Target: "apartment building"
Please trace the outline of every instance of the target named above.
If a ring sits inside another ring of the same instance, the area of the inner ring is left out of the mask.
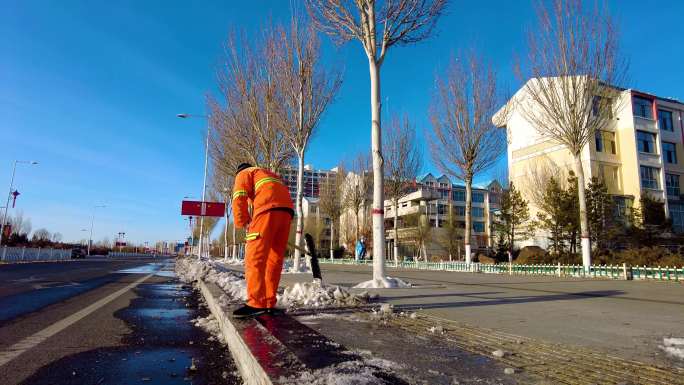
[[[320,184],[337,173],[337,167],[330,170],[316,170],[310,165],[304,165],[304,182],[303,197],[319,198]],[[287,166],[281,172],[281,176],[288,187],[291,196],[294,201],[297,189],[297,181],[298,169],[295,167],[291,167]]]
[[[437,177],[430,173],[417,179],[413,191],[400,198],[396,214],[390,200],[385,200],[385,227],[387,232],[388,254],[393,253],[394,235],[394,217],[398,215],[399,223],[399,242],[403,244],[402,233],[407,231],[404,221],[408,215],[420,214],[432,229],[429,242],[426,246],[428,255],[435,257],[448,257],[448,252],[443,245],[443,239],[446,235],[444,228],[449,219],[450,211],[459,228],[465,229],[465,202],[466,190],[464,185],[455,184],[445,175]],[[483,250],[492,247],[493,241],[492,221],[495,213],[500,207],[500,200],[503,189],[499,182],[495,180],[489,183],[474,185],[472,191],[472,233],[471,244],[474,250]]]
[[[684,204],[680,189],[681,178],[684,173],[684,160],[683,133],[684,103],[670,98],[661,97],[631,89],[620,89],[617,97],[610,101],[613,106],[613,115],[609,124],[595,133],[594,137],[581,152],[584,172],[587,183],[593,176],[602,179],[615,200],[617,216],[624,215],[629,209],[638,205],[642,194],[648,194],[663,202],[666,214],[672,220],[675,230],[684,231]],[[540,189],[539,182],[547,173],[563,179],[575,167],[572,154],[550,138],[540,135],[518,108],[513,107],[509,112],[505,124],[508,134],[508,146],[507,153],[510,179],[521,191],[530,204],[530,214],[536,218],[535,191]],[[536,244],[544,247],[546,243],[546,234],[539,234],[521,245]],[[525,86],[514,95],[514,100],[525,100]]]

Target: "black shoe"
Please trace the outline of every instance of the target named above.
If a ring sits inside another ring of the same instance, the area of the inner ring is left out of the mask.
[[[248,305],[244,305],[244,306],[232,312],[233,318],[244,318],[253,317],[267,312],[267,309],[263,308],[255,308]]]
[[[277,316],[285,314],[283,309],[275,308],[268,308],[267,307],[266,312],[268,315]]]

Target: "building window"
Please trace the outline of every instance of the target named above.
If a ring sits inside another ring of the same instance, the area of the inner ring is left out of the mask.
[[[660,129],[668,131],[673,131],[673,127],[672,111],[662,110],[658,109],[658,118]]]
[[[668,163],[675,164],[677,163],[676,148],[675,144],[673,143],[666,142],[662,142],[663,153],[665,161]]]
[[[652,100],[641,97],[635,96],[633,98],[633,103],[634,115],[640,117],[649,119],[653,119],[652,112]]]
[[[615,196],[614,199],[614,215],[616,218],[625,219],[629,217],[631,206],[631,199],[623,196]]]
[[[641,182],[643,188],[658,189],[659,187],[657,179],[659,171],[659,169],[652,167],[644,166],[640,166],[640,170]]]
[[[440,196],[443,199],[448,199],[448,190],[439,190]]]
[[[599,113],[607,113],[609,118],[613,118],[612,105],[612,100],[608,98],[598,96],[594,96],[592,103],[592,114],[597,117]]]
[[[473,217],[479,217],[481,218],[485,216],[484,213],[484,209],[480,207],[472,207],[472,213]]]
[[[602,132],[598,130],[596,131],[595,132],[595,141],[596,151],[599,152],[603,152],[604,145]]]
[[[473,228],[474,232],[478,232],[481,233],[485,232],[485,224],[484,222],[476,221],[477,222],[473,222]]]
[[[437,210],[439,215],[444,215],[446,212],[446,206],[442,204],[438,204]]]
[[[484,202],[484,194],[480,192],[475,192],[474,194],[473,192],[472,200],[473,202],[482,203]]]
[[[465,191],[463,190],[453,190],[452,194],[453,196],[453,200],[456,201],[465,201]]]
[[[465,207],[463,206],[454,206],[455,210],[455,214],[458,216],[465,216]]]
[[[678,197],[680,194],[679,175],[675,174],[666,174],[666,185],[667,195],[669,196]]]
[[[655,153],[655,134],[643,131],[637,130],[637,134],[638,150],[645,153]]]
[[[673,228],[678,232],[682,232],[684,229],[684,205],[678,204],[673,204],[669,204],[670,218],[671,219]]]

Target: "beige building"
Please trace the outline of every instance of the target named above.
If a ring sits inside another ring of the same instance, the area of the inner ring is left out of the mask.
[[[465,185],[454,184],[446,175],[436,177],[430,173],[417,179],[414,191],[400,198],[397,210],[400,248],[400,253],[416,254],[416,245],[411,245],[412,229],[405,224],[405,219],[411,215],[419,214],[423,223],[431,228],[428,242],[426,242],[427,256],[434,258],[447,258],[449,253],[445,246],[445,238],[448,234],[444,228],[449,219],[450,209],[458,228],[465,229]],[[473,251],[482,250],[492,247],[493,243],[493,235],[492,222],[495,211],[499,209],[500,198],[503,190],[498,181],[493,181],[487,184],[473,186],[472,195],[472,234],[471,243]],[[393,258],[394,234],[394,219],[395,213],[390,200],[386,200],[384,208],[388,258]],[[459,251],[452,258],[462,257],[463,249],[462,243]]]
[[[581,155],[585,176],[587,183],[593,177],[601,178],[614,198],[616,205],[616,215],[623,215],[632,207],[636,207],[642,195],[647,193],[664,203],[666,214],[672,220],[675,230],[684,231],[684,202],[681,198],[680,184],[684,170],[683,124],[684,104],[676,100],[649,94],[631,89],[620,90],[619,96],[613,102],[613,117],[609,125],[595,133],[595,137],[584,148]],[[544,174],[556,175],[561,180],[575,167],[573,157],[565,148],[547,137],[541,136],[517,108],[512,108],[505,125],[508,133],[508,148],[507,153],[510,179],[521,191],[530,204],[531,217],[536,217],[535,195],[539,188],[539,181],[544,179]],[[535,238],[521,245],[530,244],[546,246],[546,234],[537,234]],[[525,86],[516,93],[513,100],[525,100]]]

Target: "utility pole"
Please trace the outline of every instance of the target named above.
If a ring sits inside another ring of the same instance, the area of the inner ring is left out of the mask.
[[[204,237],[203,230],[204,216],[205,206],[206,188],[206,184],[208,165],[209,134],[209,124],[207,123],[206,141],[205,148],[205,152],[204,173],[202,191],[201,215],[200,220],[200,234],[198,254],[198,259],[201,259],[203,250],[203,243]],[[208,115],[200,115],[186,114],[177,114],[177,117],[184,119],[193,117],[200,118],[208,119]]]
[[[225,190],[224,188],[225,198],[225,210],[224,217],[225,221],[224,234],[224,261],[228,261],[228,238],[227,240],[228,232],[228,210],[229,194],[230,190],[226,188]]]
[[[9,192],[8,194],[2,221],[0,224],[0,246],[2,243],[2,238],[4,227],[6,224],[9,207],[9,203],[12,196],[14,186],[13,185],[16,173],[17,164],[25,164],[36,165],[39,163],[35,161],[14,160],[13,169],[10,183]]]
[[[89,239],[87,247],[87,255],[90,256],[92,241],[94,222],[95,212],[97,208],[103,208],[107,206],[105,205],[94,205],[91,218],[91,222]]]

